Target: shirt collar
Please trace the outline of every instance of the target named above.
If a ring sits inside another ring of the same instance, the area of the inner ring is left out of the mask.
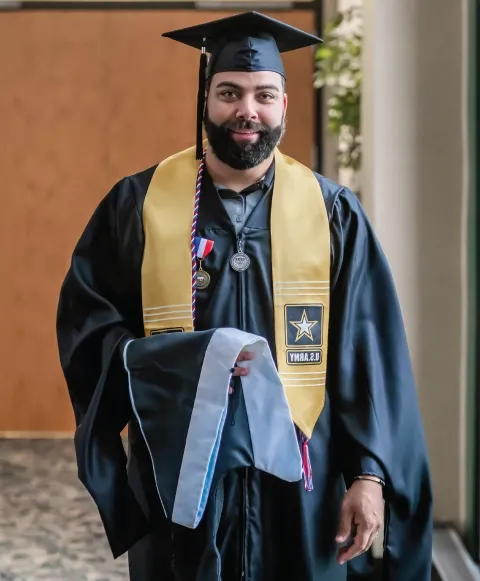
[[[268,192],[272,185],[274,179],[275,171],[275,162],[273,161],[270,166],[263,178],[254,184],[249,186],[240,192],[237,193],[244,195],[260,190],[264,193]],[[229,192],[233,191],[221,185],[216,185],[217,190],[222,197]]]

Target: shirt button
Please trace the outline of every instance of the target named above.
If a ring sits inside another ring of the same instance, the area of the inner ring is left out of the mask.
[[[236,222],[242,222],[243,220],[243,215],[241,214],[237,214],[236,217]]]

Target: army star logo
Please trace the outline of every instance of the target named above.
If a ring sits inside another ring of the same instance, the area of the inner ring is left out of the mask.
[[[312,329],[319,321],[314,321],[316,320],[309,321],[307,317],[306,311],[304,308],[301,319],[300,321],[290,321],[290,323],[297,328],[297,333],[296,337],[295,342],[298,342],[301,338],[305,336],[313,342]]]

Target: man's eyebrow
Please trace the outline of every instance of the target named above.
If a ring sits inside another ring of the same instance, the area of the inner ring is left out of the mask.
[[[226,87],[236,89],[240,91],[243,90],[243,87],[233,82],[229,81],[223,81],[217,84],[216,88]]]
[[[278,86],[270,84],[266,84],[268,85],[261,85],[255,86],[255,90],[257,91],[264,90],[273,90],[279,92],[280,90]]]
[[[245,88],[231,81],[221,81],[216,87],[217,89],[222,87],[233,88],[239,91],[243,91]],[[275,85],[271,84],[264,85],[258,85],[254,87],[254,91],[267,90],[272,90],[278,92],[281,90]]]

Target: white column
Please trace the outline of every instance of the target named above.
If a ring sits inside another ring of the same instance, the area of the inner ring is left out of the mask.
[[[416,71],[416,47],[413,41],[415,25],[416,10],[411,9],[416,0],[365,0],[364,88],[363,93],[362,129],[364,139],[364,171],[362,177],[363,201],[387,254],[395,275],[402,304],[413,360],[416,365],[419,314],[418,230],[417,195],[418,154],[417,150]]]
[[[430,453],[435,495],[435,515],[438,520],[452,521],[462,527],[465,517],[465,434],[464,325],[466,304],[464,298],[465,272],[462,268],[465,242],[464,216],[463,209],[468,187],[465,177],[464,123],[465,101],[464,0],[365,0],[365,33],[363,110],[364,162],[362,189],[364,204],[391,265],[403,311]]]

